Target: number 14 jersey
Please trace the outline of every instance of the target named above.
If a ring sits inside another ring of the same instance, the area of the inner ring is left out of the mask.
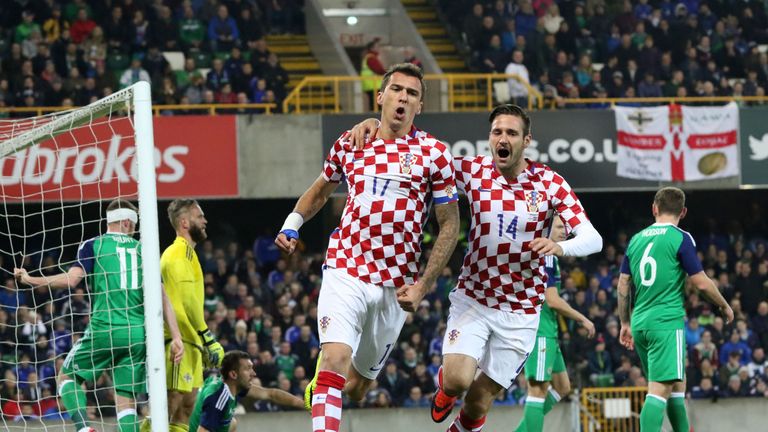
[[[537,313],[544,299],[545,283],[547,279],[543,257],[531,251],[530,242],[536,238],[549,236],[553,213],[557,212],[565,223],[568,231],[588,220],[582,205],[566,181],[549,167],[526,159],[527,167],[514,181],[509,182],[496,169],[490,156],[454,158],[457,189],[464,191],[468,199],[471,212],[471,224],[468,247],[456,289],[485,306],[511,312],[530,314]]]
[[[346,139],[337,140],[326,159],[323,174],[327,182],[341,182],[345,177],[349,192],[339,226],[330,237],[325,263],[328,267],[340,269],[364,282],[382,286],[397,287],[414,283],[418,274],[423,227],[427,220],[431,202],[438,205],[456,201],[453,160],[446,146],[425,132],[412,128],[408,135],[394,140],[377,140],[360,151],[354,151]]]

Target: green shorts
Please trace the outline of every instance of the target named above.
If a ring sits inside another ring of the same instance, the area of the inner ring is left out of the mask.
[[[62,367],[62,372],[70,376],[75,376],[87,382],[95,382],[105,372],[111,372],[116,391],[135,395],[146,392],[146,346],[144,329],[140,327],[96,330],[89,327],[81,338],[74,345],[66,357]]]
[[[682,381],[685,377],[686,343],[683,329],[672,329],[668,330],[633,330],[633,337],[636,350],[640,359],[643,370],[648,381],[659,382]]]
[[[552,380],[552,374],[557,373],[564,372],[566,369],[562,353],[557,338],[545,337],[536,337],[536,341],[533,349],[525,365],[525,375],[528,380],[533,380],[543,382]]]

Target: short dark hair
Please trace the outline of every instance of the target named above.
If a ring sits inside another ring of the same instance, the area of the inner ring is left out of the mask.
[[[405,75],[415,77],[419,79],[421,86],[421,92],[420,99],[423,101],[426,90],[426,85],[424,81],[424,75],[421,68],[411,63],[399,63],[391,66],[387,71],[383,77],[379,91],[383,93],[391,78],[394,73],[401,73]]]
[[[229,373],[232,371],[237,371],[240,366],[240,360],[249,360],[250,356],[246,353],[238,350],[234,350],[227,353],[223,358],[220,370],[221,375],[223,380],[229,379]]]
[[[685,194],[681,189],[674,187],[664,187],[655,193],[654,202],[660,213],[676,216],[679,216],[685,206]]]
[[[129,201],[122,199],[115,199],[108,205],[106,210],[107,212],[123,208],[129,209],[134,211],[138,213],[138,208],[134,204]]]
[[[197,201],[193,199],[176,199],[171,202],[167,210],[168,217],[174,229],[178,229],[178,220],[182,213],[186,211],[190,208],[199,205]]]
[[[531,120],[527,112],[520,106],[512,104],[503,104],[495,107],[489,115],[489,122],[491,125],[497,116],[502,115],[510,115],[518,117],[523,120],[523,137],[530,135],[531,129]]]

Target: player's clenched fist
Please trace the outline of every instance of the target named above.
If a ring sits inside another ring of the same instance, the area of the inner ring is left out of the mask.
[[[421,282],[417,282],[416,284],[410,285],[405,285],[397,289],[396,295],[398,303],[402,309],[408,312],[415,312],[418,306],[425,294],[425,291]]]
[[[563,250],[561,246],[557,243],[548,238],[539,237],[531,241],[530,246],[532,250],[541,256],[547,256],[552,255],[560,257],[563,256]]]
[[[280,232],[275,239],[275,243],[280,250],[288,254],[292,254],[296,248],[297,242],[297,237],[291,236],[291,233]]]
[[[626,348],[630,350],[634,350],[634,343],[632,333],[630,327],[626,325],[622,325],[621,327],[619,339],[621,344]]]

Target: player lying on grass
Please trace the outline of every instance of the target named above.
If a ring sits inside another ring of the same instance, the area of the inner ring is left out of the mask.
[[[190,420],[189,432],[234,432],[236,428],[236,420],[233,415],[239,399],[245,397],[260,400],[266,400],[280,405],[298,409],[305,408],[303,399],[279,389],[265,388],[253,383],[256,376],[252,362],[247,353],[240,351],[230,351],[224,357],[220,371],[221,377],[212,376],[207,379],[199,392]]]

